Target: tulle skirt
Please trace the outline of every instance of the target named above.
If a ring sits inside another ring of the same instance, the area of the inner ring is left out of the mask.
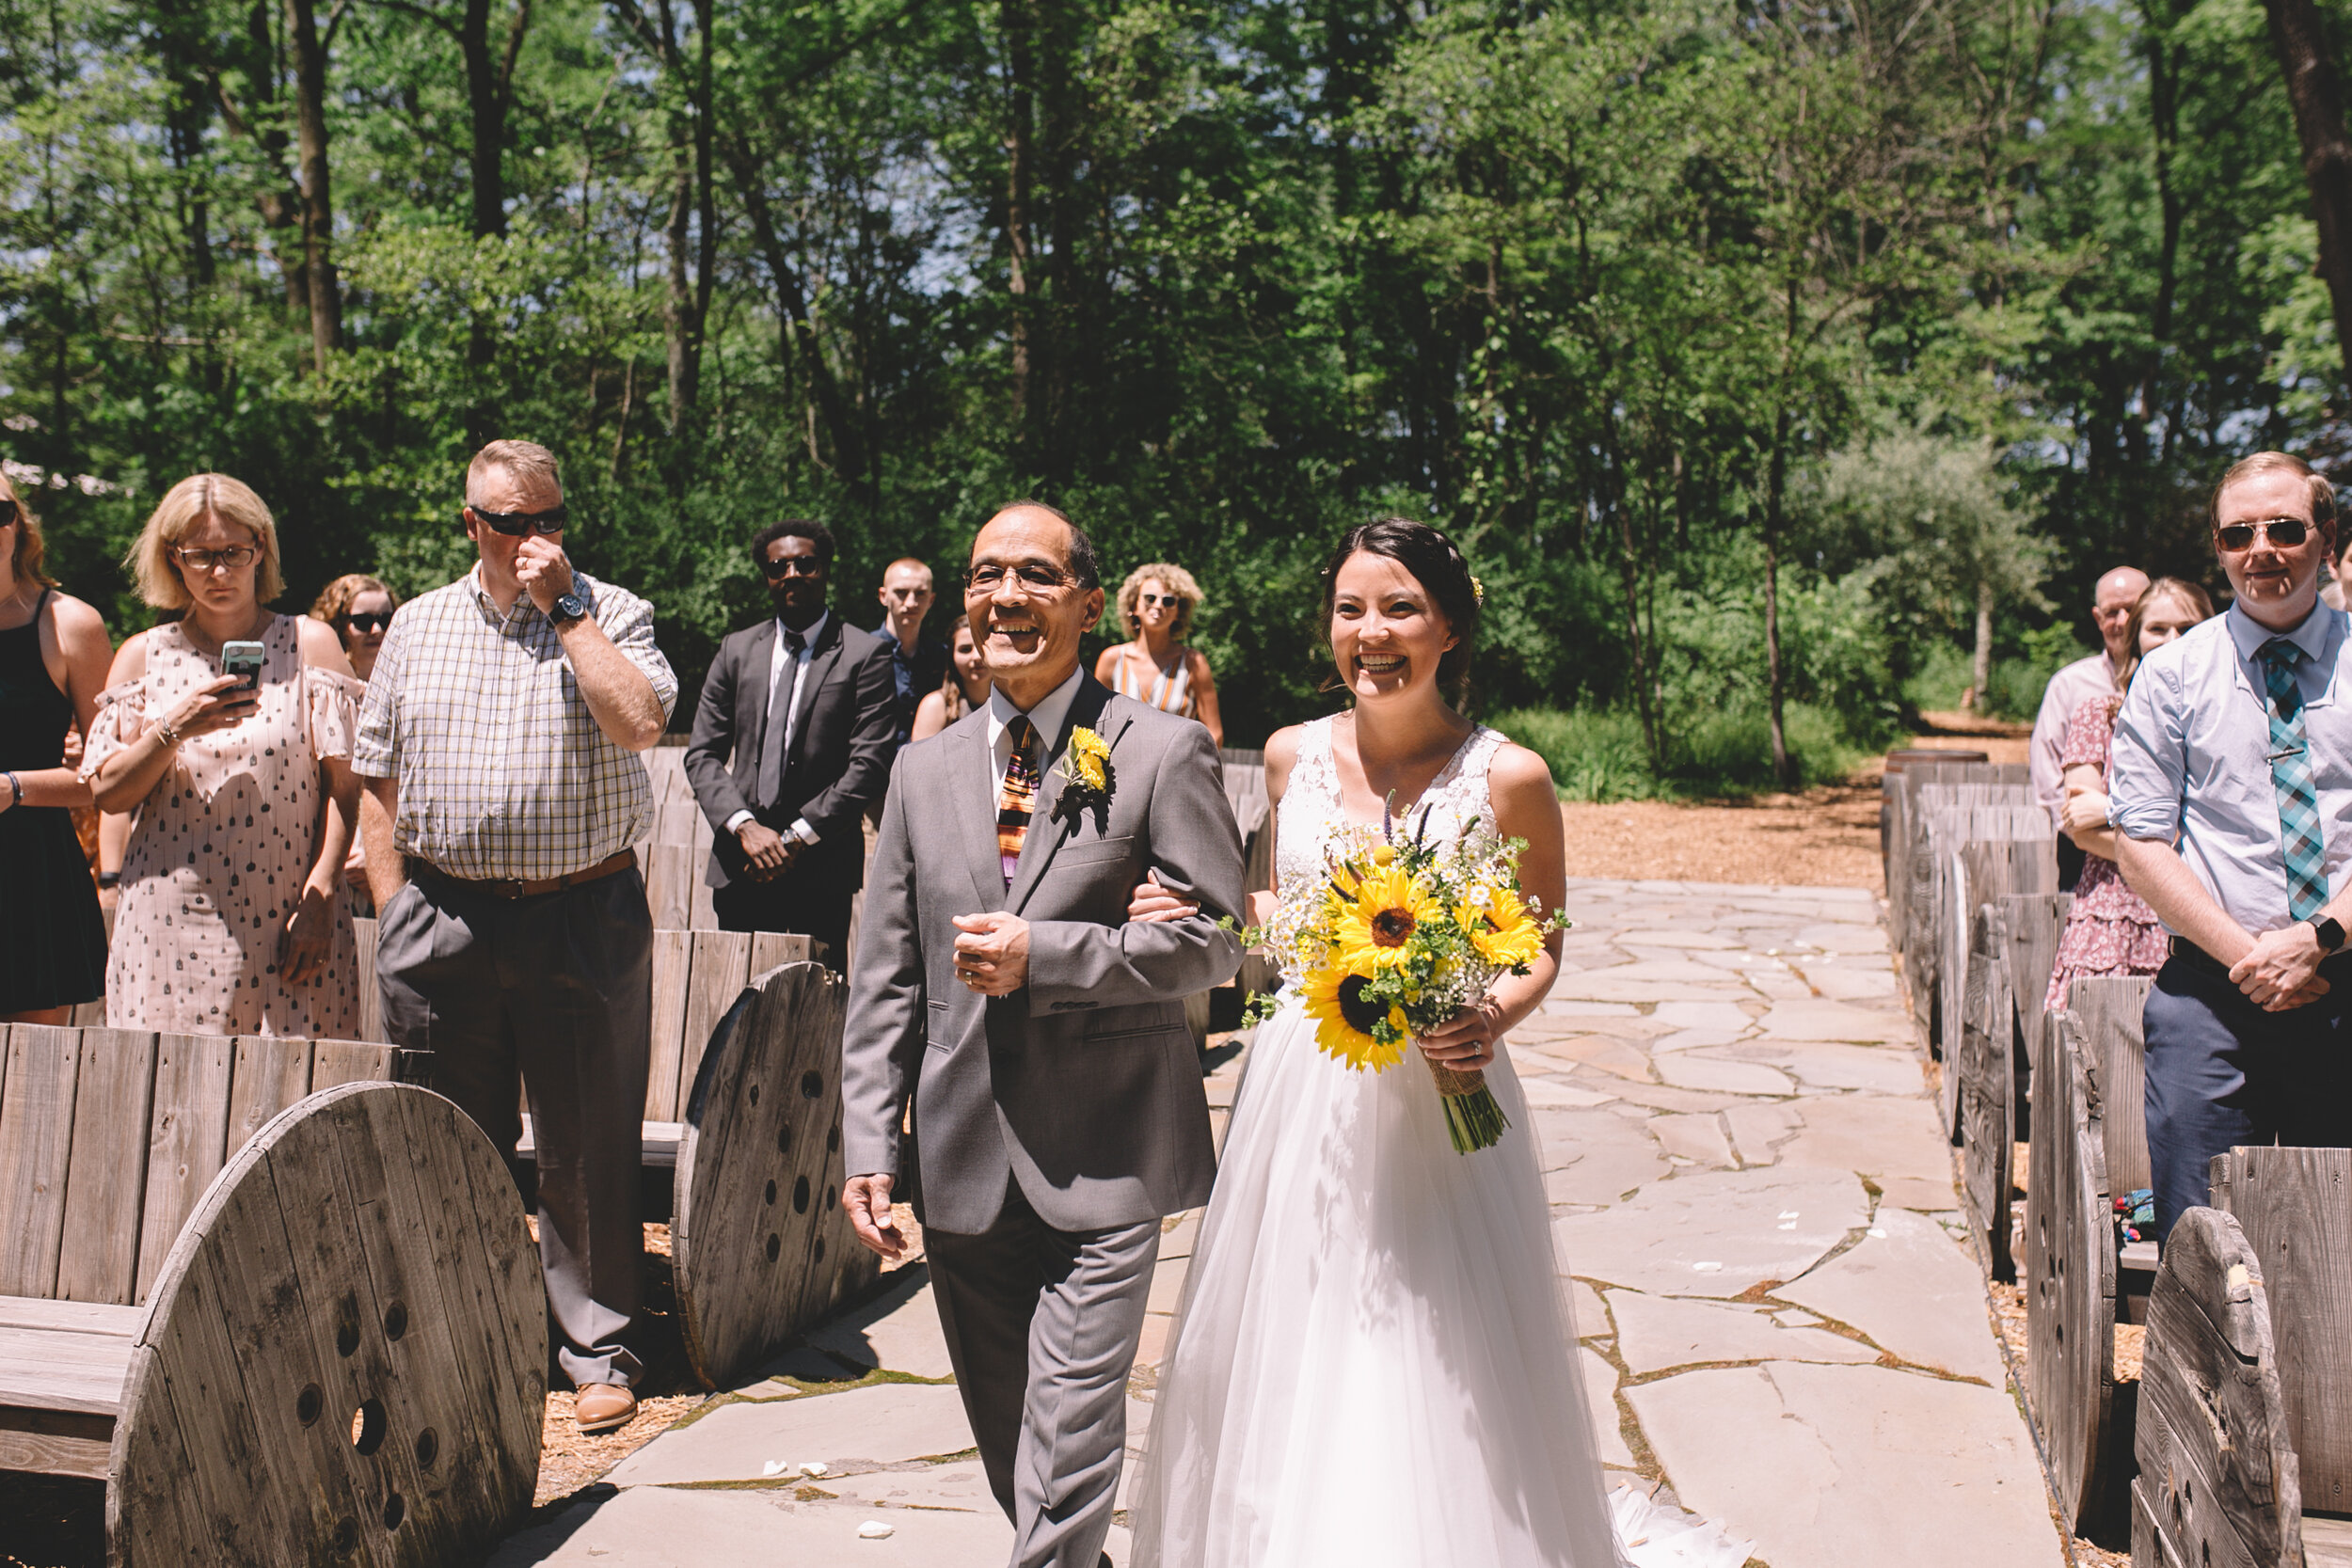
[[[1260,1028],[1189,1273],[1176,1335],[1164,1363],[1134,1510],[1136,1568],[1609,1568],[1619,1561],[1542,1188],[1532,1121],[1507,1056],[1487,1069],[1488,1085],[1513,1126],[1495,1148],[1465,1155],[1453,1148],[1435,1087],[1418,1052],[1383,1072],[1359,1072],[1316,1050],[1313,1025],[1293,1002]]]

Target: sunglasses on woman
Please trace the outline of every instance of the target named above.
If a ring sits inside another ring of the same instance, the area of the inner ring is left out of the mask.
[[[1180,596],[1172,594],[1157,594],[1146,592],[1138,594],[1138,603],[1141,608],[1149,609],[1163,606],[1172,609],[1180,608],[1184,601]]]
[[[2303,544],[2313,526],[2306,520],[2293,517],[2278,517],[2256,522],[2221,525],[2215,533],[2221,549],[2230,553],[2239,553],[2252,547],[2258,531],[2263,532],[2271,546],[2282,548],[2291,548]]]
[[[476,516],[499,534],[510,537],[519,537],[534,532],[543,535],[550,535],[563,531],[566,523],[566,509],[560,505],[549,510],[534,514],[526,513],[498,514],[472,508]]]
[[[352,632],[362,634],[373,633],[388,627],[391,615],[388,612],[351,612],[342,617],[342,624]]]
[[[11,526],[19,519],[19,504],[14,499],[0,499],[0,527]]]

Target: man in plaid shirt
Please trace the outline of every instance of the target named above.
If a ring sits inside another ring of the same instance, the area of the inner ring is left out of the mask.
[[[463,523],[480,556],[467,577],[401,607],[383,644],[362,711],[353,765],[365,783],[360,816],[379,922],[377,974],[385,1028],[393,1044],[432,1053],[433,1087],[457,1101],[510,1159],[519,1137],[517,1069],[533,1106],[542,1262],[562,1366],[580,1389],[575,1414],[582,1431],[611,1430],[630,1418],[641,1364],[622,1341],[637,1307],[642,1240],[636,1210],[650,1021],[651,915],[631,847],[648,828],[651,786],[640,753],[659,740],[677,694],[676,677],[655,644],[651,609],[643,599],[573,570],[562,548],[564,505],[554,454],[531,442],[494,441],[469,467]]]

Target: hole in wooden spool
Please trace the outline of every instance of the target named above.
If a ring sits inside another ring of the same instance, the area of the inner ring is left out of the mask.
[[[788,1153],[792,1140],[792,1130],[788,1124],[778,1126],[777,1134],[777,1149],[779,1153]]]
[[[801,1091],[805,1099],[815,1101],[822,1096],[824,1088],[822,1074],[814,1069],[803,1073],[801,1083]]]
[[[295,1412],[300,1424],[305,1427],[311,1425],[318,1419],[323,1410],[323,1392],[315,1384],[304,1387],[297,1396]]]
[[[396,1492],[388,1498],[383,1511],[383,1521],[386,1530],[396,1530],[405,1519],[405,1500]]]
[[[771,1263],[777,1260],[780,1254],[780,1236],[776,1233],[771,1233],[767,1238],[764,1250],[767,1259]]]
[[[351,1438],[355,1449],[363,1456],[371,1456],[382,1446],[388,1426],[384,1406],[379,1400],[370,1399],[362,1403],[354,1413],[351,1425]]]
[[[358,1537],[356,1520],[348,1517],[338,1522],[333,1534],[332,1543],[334,1551],[339,1555],[348,1555],[357,1549]]]
[[[748,1085],[747,1097],[750,1105],[756,1107],[759,1098],[759,1086],[755,1082]]]
[[[437,1457],[437,1434],[434,1428],[427,1427],[419,1433],[414,1446],[416,1463],[420,1469],[431,1469]]]
[[[813,1250],[813,1260],[820,1264],[824,1259],[826,1248],[825,1241],[821,1236],[815,1240]]]
[[[765,1203],[771,1206],[775,1203],[777,1195],[777,1187],[774,1180],[771,1180],[766,1182],[764,1196]]]
[[[837,1203],[837,1196],[835,1190],[830,1185],[825,1189],[824,1197],[824,1208],[828,1211],[834,1209]]]
[[[408,1313],[404,1304],[396,1301],[387,1307],[384,1316],[384,1330],[388,1340],[396,1341],[403,1338],[408,1323]]]
[[[358,1342],[358,1328],[356,1321],[347,1317],[339,1321],[336,1329],[336,1348],[340,1356],[348,1357],[356,1352]]]
[[[802,1176],[796,1181],[793,1196],[793,1204],[796,1213],[807,1213],[811,1194],[810,1183],[806,1176]]]
[[[841,1128],[837,1122],[829,1130],[828,1138],[828,1152],[839,1152],[841,1141]]]

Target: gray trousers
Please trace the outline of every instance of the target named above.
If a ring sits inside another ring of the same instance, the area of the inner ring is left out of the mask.
[[[1016,1529],[1010,1568],[1096,1568],[1110,1528],[1125,1445],[1127,1381],[1139,1343],[1161,1231],[1158,1220],[1104,1230],[1064,1233],[1046,1225],[1015,1188],[988,1233],[965,1235],[925,1229],[930,1276],[953,1369],[991,1487]]]
[[[634,1384],[643,1367],[622,1341],[639,1306],[644,1244],[638,1205],[650,1021],[651,922],[642,876],[633,869],[562,892],[510,901],[423,869],[393,897],[379,918],[377,971],[385,1029],[392,1044],[432,1053],[431,1086],[459,1104],[510,1162],[520,1133],[517,1074],[529,1092],[536,1147],[538,1219],[544,1275],[562,1369],[577,1384]]]

